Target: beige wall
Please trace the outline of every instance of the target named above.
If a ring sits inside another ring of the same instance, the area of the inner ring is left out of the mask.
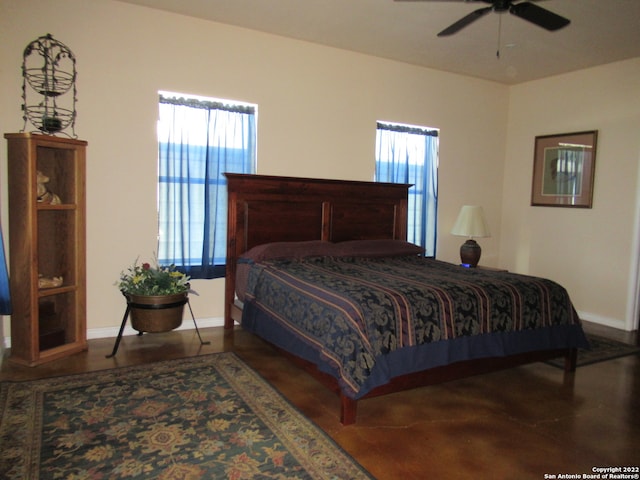
[[[155,128],[158,90],[171,90],[258,103],[258,173],[363,180],[373,179],[376,119],[431,126],[441,130],[438,258],[456,262],[461,239],[448,234],[461,205],[469,203],[483,204],[494,236],[482,240],[484,265],[505,265],[515,270],[562,277],[581,310],[623,322],[625,313],[598,298],[598,286],[609,283],[604,271],[582,267],[595,282],[577,282],[558,267],[526,244],[528,262],[514,246],[541,240],[521,233],[545,221],[545,215],[561,215],[546,209],[532,211],[527,202],[533,137],[548,130],[526,126],[527,108],[518,92],[542,94],[548,104],[554,99],[541,82],[511,89],[502,85],[166,13],[109,0],[0,0],[0,131],[17,132],[23,127],[20,109],[22,50],[34,38],[49,33],[70,47],[78,59],[78,136],[89,142],[87,173],[87,227],[88,325],[90,331],[111,330],[120,323],[124,309],[123,299],[113,284],[121,271],[139,255],[148,259],[156,248],[156,151]],[[200,295],[191,301],[198,318],[220,318],[223,313],[223,280],[193,282]],[[8,223],[6,168],[6,148],[0,148],[0,181],[3,227]],[[635,187],[625,175],[625,204],[618,225],[632,224]],[[551,132],[573,130],[577,120],[568,113],[547,126]],[[608,264],[629,266],[629,238],[624,249],[615,250]],[[601,128],[606,118],[604,97],[592,121],[583,120],[587,128]],[[555,238],[568,243],[581,240],[570,227],[555,233]],[[597,233],[597,252],[611,244],[609,234],[602,227]],[[605,78],[586,87],[581,97],[590,97],[602,88]],[[625,132],[633,128],[633,118],[618,118]],[[550,81],[560,98],[565,87],[560,79]],[[597,171],[596,195],[603,195],[600,183],[608,179]],[[625,138],[623,162],[627,162],[630,139]],[[635,175],[637,167],[637,144],[635,164],[624,167]],[[11,334],[5,318],[4,336]],[[520,209],[529,214],[520,220]]]
[[[583,318],[620,328],[632,329],[638,316],[633,310],[637,299],[639,193],[640,135],[640,58],[511,87],[504,180],[500,264],[511,269],[552,278],[566,286]],[[581,131],[598,130],[598,137],[593,204],[593,209],[530,207],[530,193],[534,139],[536,135]]]
[[[95,329],[119,325],[124,310],[123,299],[113,284],[121,270],[140,255],[148,259],[156,248],[156,152],[155,127],[158,90],[164,89],[258,103],[258,173],[346,179],[372,180],[376,120],[388,120],[441,128],[441,226],[440,257],[455,261],[460,239],[447,234],[461,203],[484,203],[495,235],[483,243],[487,263],[497,261],[502,177],[502,161],[506,128],[508,89],[500,85],[296,41],[107,0],[61,0],[56,2],[32,0],[1,0],[0,29],[4,38],[0,45],[0,127],[3,132],[21,130],[21,66],[23,48],[36,37],[49,33],[70,47],[78,59],[78,116],[76,132],[88,142],[87,189],[88,228],[87,232],[88,328]],[[200,296],[191,300],[197,316],[204,318],[223,316],[223,280],[193,282]],[[6,148],[0,150],[3,195],[6,199]],[[3,219],[7,219],[6,204],[3,200]]]

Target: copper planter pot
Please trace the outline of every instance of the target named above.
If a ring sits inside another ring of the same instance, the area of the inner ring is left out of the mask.
[[[140,333],[144,332],[155,333],[167,332],[179,327],[182,323],[184,307],[188,299],[188,292],[170,295],[152,296],[125,294],[130,308],[131,322],[132,327]]]

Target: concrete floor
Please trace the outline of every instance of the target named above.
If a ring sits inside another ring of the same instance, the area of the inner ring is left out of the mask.
[[[640,466],[640,354],[578,368],[575,374],[565,374],[562,370],[541,363],[366,400],[359,402],[357,424],[345,427],[339,424],[339,398],[259,339],[240,329],[226,332],[221,328],[201,329],[202,337],[212,344],[201,346],[194,331],[187,330],[125,337],[115,358],[106,359],[115,339],[90,340],[88,351],[32,368],[12,364],[5,358],[0,367],[0,380],[21,380],[83,372],[223,351],[233,351],[271,383],[296,407],[325,431],[377,479],[542,479],[565,474],[592,474],[595,466]],[[586,324],[585,330],[636,344],[638,335]]]

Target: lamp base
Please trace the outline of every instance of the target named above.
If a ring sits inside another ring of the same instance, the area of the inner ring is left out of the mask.
[[[477,265],[481,256],[481,247],[476,241],[472,239],[468,239],[460,248],[460,253],[461,263],[466,266],[473,268],[477,267]]]

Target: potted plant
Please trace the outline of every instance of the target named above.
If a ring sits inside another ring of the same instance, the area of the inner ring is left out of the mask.
[[[131,316],[132,327],[139,332],[164,332],[172,330],[180,326],[182,321],[184,306],[187,301],[190,288],[190,277],[181,272],[177,271],[175,265],[160,266],[156,259],[155,266],[147,262],[139,264],[137,258],[133,265],[121,272],[120,277],[116,284],[122,293],[126,297]]]

